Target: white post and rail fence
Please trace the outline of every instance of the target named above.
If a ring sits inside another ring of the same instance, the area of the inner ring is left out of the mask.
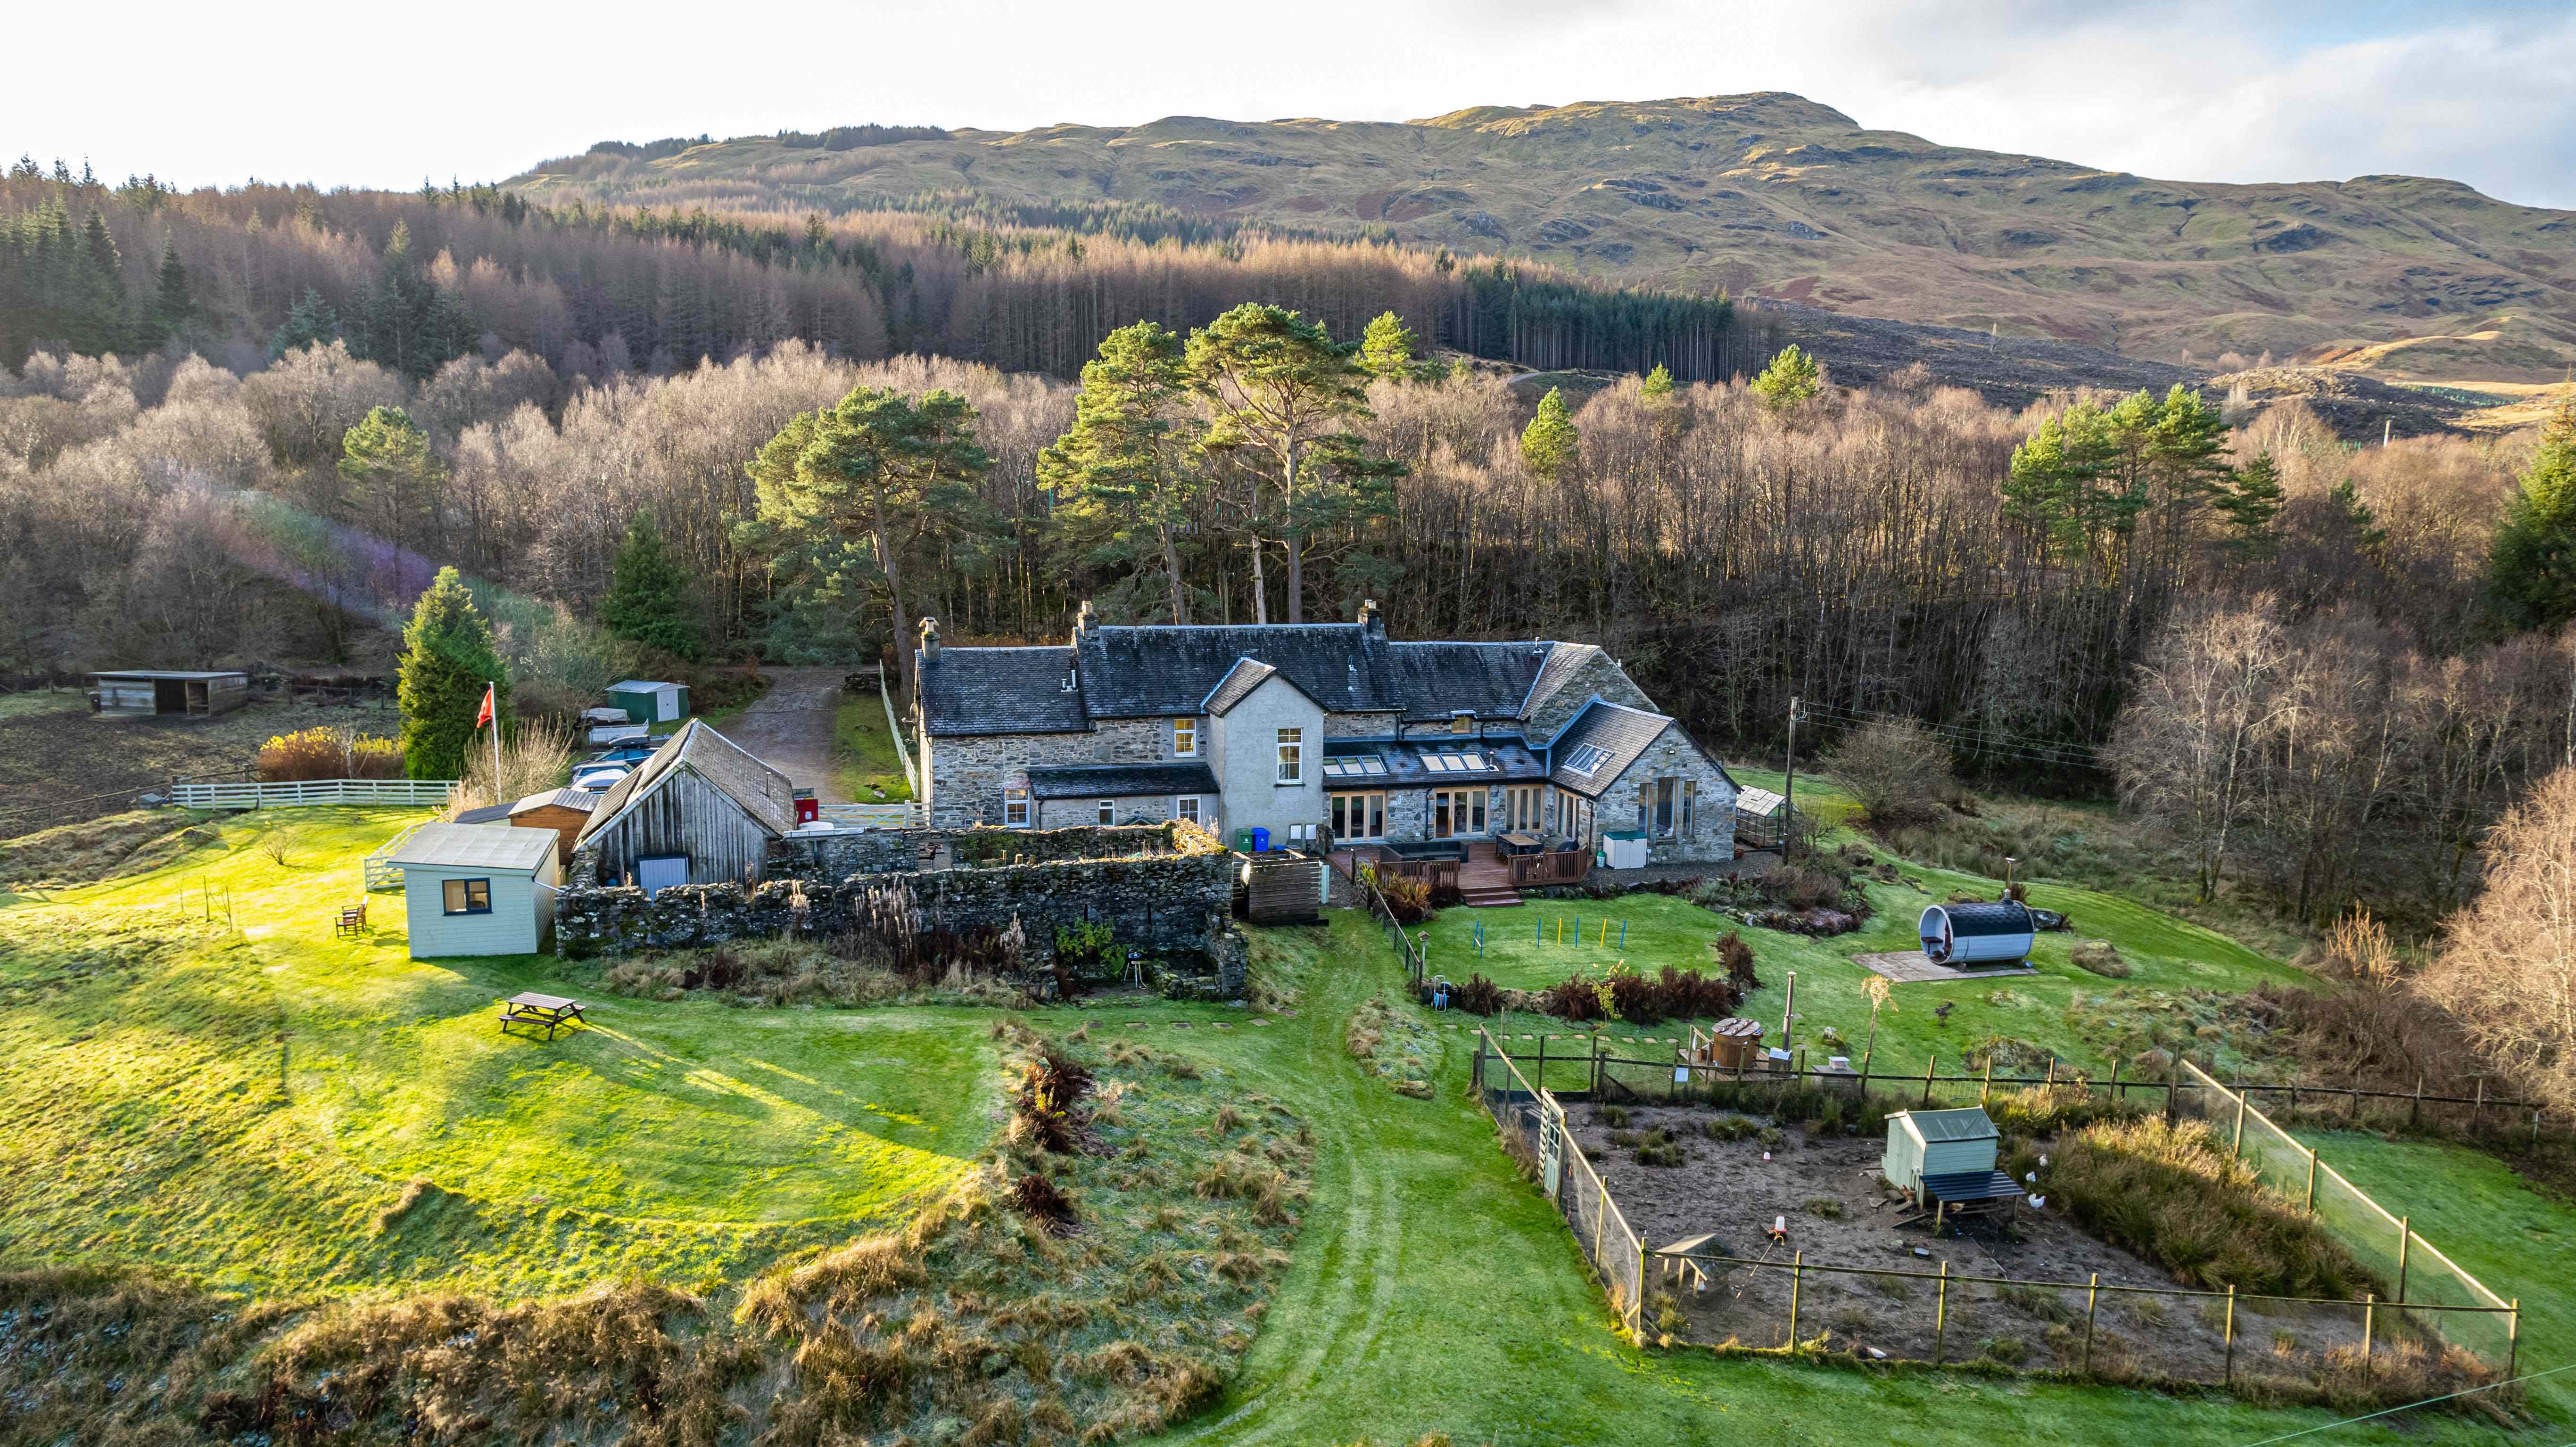
[[[458,785],[452,780],[327,779],[285,782],[183,782],[172,785],[172,802],[185,809],[240,810],[333,805],[444,806]]]

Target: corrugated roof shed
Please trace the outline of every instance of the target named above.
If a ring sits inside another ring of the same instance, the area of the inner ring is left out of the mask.
[[[1911,1121],[1914,1131],[1928,1143],[1996,1139],[1998,1131],[1982,1108],[1969,1108],[1942,1110],[1917,1110],[1898,1113]]]
[[[553,831],[450,823],[432,823],[421,826],[386,857],[389,864],[440,867],[515,869],[535,870],[556,850],[557,838]]]
[[[685,764],[742,807],[754,819],[781,836],[795,826],[792,786],[785,776],[699,720],[692,719],[645,763],[624,776],[599,799],[580,837],[585,841],[608,825],[632,801],[673,770]]]

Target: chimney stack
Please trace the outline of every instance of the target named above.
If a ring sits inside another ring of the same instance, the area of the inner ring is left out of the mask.
[[[1385,643],[1386,631],[1382,613],[1376,599],[1367,599],[1360,605],[1358,619],[1365,641],[1372,644]]]
[[[939,632],[936,618],[924,617],[920,623],[920,658],[923,663],[935,663],[939,656]]]
[[[1096,611],[1091,600],[1087,599],[1082,602],[1078,611],[1075,627],[1075,641],[1077,645],[1090,639],[1096,632],[1098,627]]]

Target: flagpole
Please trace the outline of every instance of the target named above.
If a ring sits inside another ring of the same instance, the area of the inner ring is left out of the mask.
[[[487,696],[486,707],[489,712],[494,762],[494,776],[493,785],[496,795],[496,802],[508,802],[497,798],[502,789],[501,761],[496,689],[496,685],[487,683]]]

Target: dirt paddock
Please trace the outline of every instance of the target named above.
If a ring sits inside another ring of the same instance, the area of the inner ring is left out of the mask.
[[[2159,1289],[2154,1297],[2104,1291],[2093,1314],[2093,1366],[2103,1374],[2217,1382],[2226,1372],[2224,1303],[2190,1297],[2157,1267],[2089,1235],[2060,1213],[2019,1203],[2010,1217],[1932,1232],[1927,1222],[1896,1227],[1909,1210],[1880,1174],[1883,1137],[1824,1136],[1708,1108],[1630,1106],[1623,1129],[1605,1122],[1600,1108],[1570,1105],[1568,1125],[1648,1251],[1712,1233],[1702,1251],[1761,1263],[1707,1268],[1704,1280],[1649,1258],[1647,1330],[1679,1341],[1773,1347],[1788,1344],[1793,1253],[1802,1253],[1809,1269],[1799,1273],[1797,1335],[1808,1342],[1825,1332],[1828,1347],[1922,1361],[1934,1358],[1937,1283],[1822,1271],[1820,1265],[1899,1271],[2077,1283],[2071,1290],[1957,1283],[1949,1286],[1939,1347],[1944,1361],[1978,1357],[2034,1368],[2081,1366],[2087,1309],[2085,1282]],[[2361,1340],[2360,1304],[2313,1307],[2242,1297],[2235,1317],[2235,1370],[2303,1377],[2321,1365],[2324,1351]],[[1658,1128],[1669,1132],[1685,1157],[1680,1165],[1641,1165],[1634,1142]],[[1731,1140],[1712,1139],[1705,1128],[1726,1121],[1734,1131],[1769,1131]],[[1766,1237],[1776,1217],[1787,1221],[1785,1246]]]

